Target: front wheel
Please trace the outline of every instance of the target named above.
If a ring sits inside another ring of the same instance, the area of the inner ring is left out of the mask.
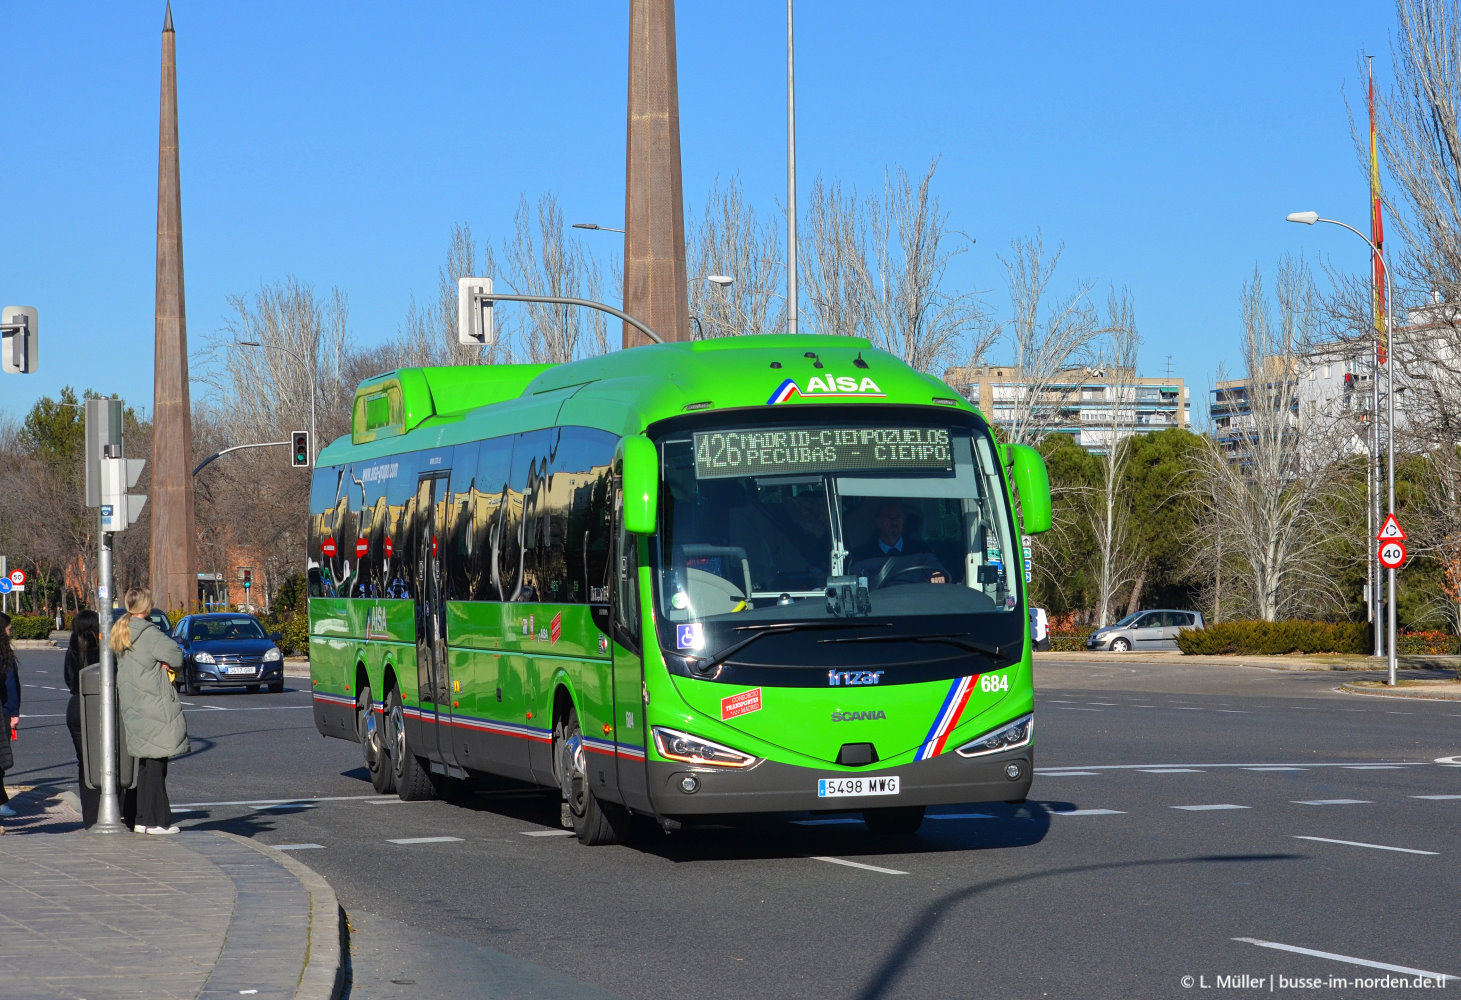
[[[373,789],[380,794],[389,794],[395,790],[394,774],[388,764],[382,738],[380,718],[375,711],[370,686],[361,684],[358,695],[356,710],[356,729],[358,741],[361,745],[365,763]]]
[[[282,693],[284,690],[284,681],[279,681],[277,682],[272,682],[268,684],[268,691],[271,693]]]
[[[925,806],[906,806],[863,810],[863,818],[870,832],[879,836],[911,836],[916,833],[923,823],[925,812]]]
[[[393,688],[387,693],[386,708],[387,744],[397,794],[403,801],[418,801],[437,798],[436,788],[431,779],[429,770],[410,748],[407,738],[402,701],[398,689]]]
[[[622,805],[600,802],[592,792],[585,758],[586,752],[575,709],[569,708],[566,716],[554,728],[554,765],[569,819],[580,843],[590,846],[616,844],[623,841],[629,825],[630,815]]]
[[[200,692],[200,686],[197,679],[196,668],[185,663],[181,669],[183,693],[188,696],[197,696]]]
[[[1123,653],[1131,650],[1131,643],[1127,639],[1118,637],[1112,641],[1111,648],[1113,652]]]

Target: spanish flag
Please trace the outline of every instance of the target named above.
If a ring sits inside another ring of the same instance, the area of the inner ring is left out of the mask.
[[[1378,364],[1386,364],[1388,344],[1388,331],[1386,327],[1386,301],[1385,264],[1382,257],[1383,233],[1380,180],[1378,165],[1373,78],[1373,68],[1371,59],[1368,86],[1369,128],[1370,150],[1371,239],[1375,249],[1372,256],[1372,294],[1374,326],[1377,332],[1376,347],[1376,357]]]

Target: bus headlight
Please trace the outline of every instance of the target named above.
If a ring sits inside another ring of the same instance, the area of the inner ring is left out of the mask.
[[[758,758],[687,733],[654,725],[652,731],[657,751],[666,759],[694,764],[741,768],[747,767],[759,762]]]
[[[1032,741],[1033,731],[1033,712],[997,728],[960,747],[956,751],[959,755],[968,758],[1000,752],[1029,745]]]

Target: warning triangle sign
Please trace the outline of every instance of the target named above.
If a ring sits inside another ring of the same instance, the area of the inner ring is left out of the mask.
[[[1407,536],[1399,524],[1394,514],[1389,513],[1377,537],[1378,541],[1405,540]]]

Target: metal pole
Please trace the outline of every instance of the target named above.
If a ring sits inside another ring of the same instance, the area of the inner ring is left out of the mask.
[[[1393,515],[1395,508],[1395,449],[1394,444],[1395,422],[1394,408],[1395,396],[1394,376],[1395,368],[1394,350],[1393,291],[1388,264],[1381,255],[1386,282],[1387,296],[1386,341],[1387,346],[1385,363],[1388,369],[1387,432],[1387,491],[1388,513]],[[1388,686],[1397,686],[1396,637],[1396,598],[1395,569],[1390,567],[1387,571],[1388,607],[1387,636],[1388,644]]]
[[[100,797],[96,822],[90,830],[94,833],[112,834],[128,832],[121,815],[118,785],[119,762],[118,755],[117,699],[114,660],[109,641],[112,576],[110,533],[102,530],[101,508],[97,509],[98,538],[98,574],[97,603],[101,626],[99,641],[101,682],[100,691],[100,732],[102,756],[99,778]]]
[[[1379,363],[1380,342],[1378,336],[1373,344],[1372,359],[1372,403],[1369,454],[1367,460],[1367,500],[1374,523],[1368,535],[1372,542],[1380,527],[1380,433],[1379,382],[1381,373]],[[1367,556],[1367,577],[1372,580],[1369,596],[1369,608],[1373,637],[1373,656],[1378,657],[1385,655],[1381,621],[1383,604],[1380,591],[1380,567],[1378,561],[1378,548],[1371,544]]]
[[[787,65],[788,97],[787,112],[788,146],[788,287],[787,298],[788,318],[787,333],[797,334],[797,301],[798,297],[797,280],[797,212],[795,168],[794,62],[792,0],[787,0]]]

